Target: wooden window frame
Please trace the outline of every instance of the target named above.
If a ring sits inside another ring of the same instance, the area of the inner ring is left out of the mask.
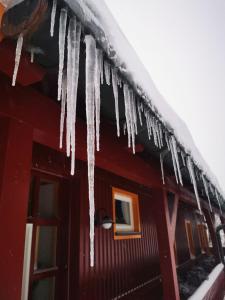
[[[186,234],[188,245],[189,252],[190,256],[191,259],[195,259],[196,257],[195,246],[193,237],[193,233],[192,224],[190,220],[185,220],[185,226]],[[189,232],[188,228],[189,226],[190,230]]]
[[[197,225],[199,241],[200,246],[201,250],[201,252],[202,254],[209,253],[209,242],[206,230],[206,225],[202,224],[203,223],[198,223]]]
[[[115,240],[119,240],[132,239],[141,238],[141,231],[140,218],[139,203],[139,199],[138,195],[124,190],[113,187],[112,190],[113,213],[113,217],[114,225],[113,223],[114,238]],[[122,225],[119,231],[116,222],[115,198],[115,197],[119,195],[123,196],[129,199],[132,204],[132,209],[133,225],[134,229],[131,231],[125,230],[124,231]]]

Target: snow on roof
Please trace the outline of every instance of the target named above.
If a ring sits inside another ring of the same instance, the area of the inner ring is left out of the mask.
[[[155,86],[153,81],[132,47],[126,38],[103,0],[65,0],[76,15],[80,18],[83,23],[94,35],[98,42],[103,48],[116,67],[118,67],[122,75],[129,81],[139,94],[148,104],[167,128],[172,132],[173,132],[177,140],[184,148],[187,154],[190,154],[194,162],[203,172],[219,191],[223,196],[224,194],[220,187],[217,179],[210,169],[197,148],[189,131],[186,125],[173,110],[160,93]]]

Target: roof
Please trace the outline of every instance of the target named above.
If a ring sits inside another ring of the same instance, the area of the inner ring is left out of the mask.
[[[84,27],[88,29],[95,38],[99,45],[105,52],[107,56],[115,67],[118,69],[121,76],[126,79],[139,96],[142,101],[146,104],[170,133],[174,135],[179,146],[186,154],[190,155],[194,163],[197,167],[217,189],[222,196],[223,192],[219,185],[217,178],[211,171],[209,167],[198,150],[186,125],[172,109],[162,96],[155,86],[153,81],[126,38],[103,0],[65,0],[71,9],[84,25]],[[11,5],[16,5],[24,0],[15,0]],[[6,4],[10,1],[2,1]]]
[[[186,125],[165,100],[155,86],[152,79],[126,38],[103,0],[64,0],[81,20],[84,25],[89,28],[96,39],[106,52],[108,56],[116,67],[120,70],[121,74],[125,77],[141,97],[151,108],[168,130],[174,134],[179,144],[184,148],[186,153],[191,155],[193,161],[199,169],[203,172],[223,196],[224,194],[216,177],[212,172],[197,148],[189,131]]]

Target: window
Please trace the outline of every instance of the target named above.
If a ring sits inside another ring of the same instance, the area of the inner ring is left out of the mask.
[[[141,237],[140,228],[139,202],[138,195],[119,189],[114,188],[112,189],[113,201],[113,210],[114,230],[114,239],[120,239],[139,238]]]
[[[207,232],[207,227],[203,224],[198,224],[197,226],[198,230],[199,244],[200,242],[201,252],[204,253],[209,253],[209,242]]]
[[[192,226],[191,222],[187,220],[185,220],[185,225],[186,233],[188,244],[189,251],[190,255],[190,258],[193,259],[195,258],[195,250],[193,237]]]

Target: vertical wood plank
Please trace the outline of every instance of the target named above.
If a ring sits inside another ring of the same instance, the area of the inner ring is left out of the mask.
[[[33,135],[32,128],[21,122],[6,118],[0,118],[0,218],[1,222],[0,231],[1,244],[0,251],[0,280],[1,284],[0,293],[0,299],[15,300],[21,300],[21,295],[24,251],[25,231],[27,211],[29,188],[32,153],[32,141]]]

